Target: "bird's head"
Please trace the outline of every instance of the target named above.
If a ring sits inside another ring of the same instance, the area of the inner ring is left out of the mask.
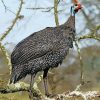
[[[71,7],[71,15],[74,16],[81,8],[82,10],[82,5],[79,3],[77,3],[72,6]]]

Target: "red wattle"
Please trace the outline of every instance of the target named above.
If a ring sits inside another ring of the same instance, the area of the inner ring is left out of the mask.
[[[81,9],[82,8],[81,4],[78,4],[78,9]]]

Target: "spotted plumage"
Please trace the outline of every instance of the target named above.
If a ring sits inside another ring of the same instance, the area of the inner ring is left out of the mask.
[[[23,40],[17,44],[11,55],[12,71],[11,76],[10,83],[15,83],[26,76],[26,75],[30,74],[31,75],[30,90],[30,97],[32,94],[32,90],[33,82],[34,82],[33,80],[38,71],[44,71],[43,77],[45,90],[45,94],[48,96],[49,95],[47,85],[47,74],[49,69],[52,68],[56,67],[60,64],[61,64],[63,60],[66,56],[68,54],[69,48],[72,48],[73,46],[73,42],[75,38],[75,16],[70,16],[67,22],[64,23],[64,24],[57,27],[48,27],[40,31],[34,33]]]
[[[26,76],[28,74],[35,74],[40,71],[42,71],[48,68],[48,69],[50,68],[57,67],[59,63],[60,65],[67,54],[69,50],[69,48],[72,48],[73,46],[73,42],[75,35],[75,17],[73,16],[71,16],[66,23],[57,27],[48,27],[38,32],[36,32],[26,38],[16,45],[16,46],[11,55],[12,71],[11,78],[11,82],[15,82],[14,83],[18,81],[22,78]]]

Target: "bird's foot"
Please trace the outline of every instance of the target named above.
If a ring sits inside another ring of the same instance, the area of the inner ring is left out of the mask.
[[[29,96],[30,100],[33,100],[34,98],[32,91],[30,89],[29,94]]]
[[[46,93],[45,95],[50,98],[52,98],[56,96],[56,94],[54,94]]]

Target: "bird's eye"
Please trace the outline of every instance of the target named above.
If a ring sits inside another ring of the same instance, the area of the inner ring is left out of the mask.
[[[74,5],[77,6],[77,4]]]
[[[78,6],[78,4],[75,4],[75,8],[79,7]]]

